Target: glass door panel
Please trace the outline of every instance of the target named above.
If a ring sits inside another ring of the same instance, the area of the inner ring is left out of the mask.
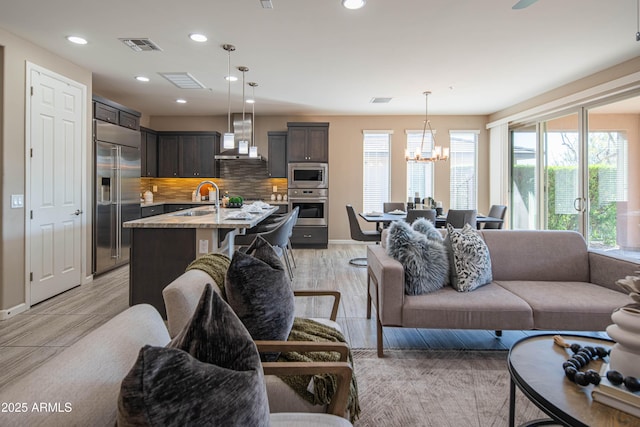
[[[586,208],[581,195],[580,155],[581,157],[579,125],[579,114],[574,114],[543,122],[541,126],[544,148],[544,215],[545,223],[543,228],[551,230],[567,230],[582,231],[582,214]]]
[[[640,158],[640,148],[638,144],[638,127],[640,122],[638,114],[625,113],[630,100],[612,104],[588,110],[588,148],[589,192],[588,239],[590,247],[609,251],[615,251],[620,254],[637,258],[640,252],[640,185],[628,185],[639,181],[638,173],[629,169],[629,158]]]
[[[511,130],[511,195],[510,222],[513,229],[537,229],[538,210],[537,159],[537,140],[536,125]]]

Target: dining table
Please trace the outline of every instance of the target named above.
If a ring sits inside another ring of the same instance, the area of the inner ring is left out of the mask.
[[[369,223],[376,223],[376,227],[378,230],[382,226],[386,226],[395,221],[401,220],[405,220],[407,215],[406,211],[400,211],[396,213],[388,212],[363,212],[359,213],[359,216]],[[477,215],[476,220],[477,228],[480,229],[482,224],[491,223],[503,223],[503,219],[482,215]],[[446,228],[446,215],[440,215],[436,217],[435,226],[437,228]]]

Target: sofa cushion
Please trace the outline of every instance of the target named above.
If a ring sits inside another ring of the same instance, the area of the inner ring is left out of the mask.
[[[492,260],[492,270],[494,280],[532,280],[590,282],[590,272],[589,257],[586,243],[582,235],[574,231],[558,230],[482,230],[481,233],[490,253]]]
[[[534,328],[547,330],[551,329],[603,331],[611,322],[612,307],[619,307],[631,303],[632,299],[627,294],[616,292],[601,286],[585,282],[541,281],[496,281],[498,285],[525,300],[533,308]]]
[[[456,229],[449,224],[447,226],[448,232],[446,240],[450,246],[449,250],[451,263],[450,270],[451,270],[450,281],[451,285],[457,290],[461,292],[468,292],[473,290],[492,281],[491,258],[487,247],[482,238],[469,224],[465,224],[462,229]]]
[[[271,245],[262,236],[258,236],[245,253],[236,250],[227,273],[225,288],[228,302],[248,330],[254,340],[277,340],[286,341],[293,325],[294,313],[294,296],[290,281],[282,263]],[[264,353],[263,358],[268,361],[274,361],[279,357],[277,353]]]
[[[146,346],[140,351],[137,361],[122,383],[118,404],[118,425],[124,425],[268,425],[269,410],[262,368],[257,349],[248,332],[232,310],[212,288],[208,283],[191,321],[179,335],[170,342],[167,348]]]
[[[390,225],[386,248],[388,255],[399,261],[403,265],[405,280],[405,294],[410,295],[419,295],[435,291],[443,287],[448,276],[449,263],[442,241],[429,239],[423,234],[412,229],[410,225],[404,221],[395,221]]]
[[[527,302],[494,283],[490,283],[476,290],[472,294],[459,292],[448,286],[428,295],[406,296],[402,310],[402,327],[459,329],[484,329],[491,330],[514,329],[532,329],[534,324],[532,311]]]

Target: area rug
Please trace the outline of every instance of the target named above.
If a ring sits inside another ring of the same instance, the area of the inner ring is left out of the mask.
[[[509,392],[509,375],[507,367],[507,351],[421,350],[385,350],[385,358],[378,358],[375,349],[353,349],[353,355],[362,412],[359,420],[355,422],[354,427],[406,427],[410,426],[457,427],[481,427],[496,426],[503,427],[508,425]],[[518,390],[516,394],[516,425],[536,419],[545,418],[544,414],[530,402]]]

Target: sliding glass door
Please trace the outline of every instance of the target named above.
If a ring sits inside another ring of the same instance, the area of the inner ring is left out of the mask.
[[[581,148],[578,113],[542,122],[541,131],[543,139],[544,165],[543,177],[544,197],[544,224],[543,228],[551,230],[572,230],[582,232],[584,228],[584,214],[586,210],[585,199],[582,194],[583,185],[581,169]]]
[[[538,229],[538,224],[538,154],[538,142],[536,125],[519,128],[511,131],[511,215],[511,225],[513,229]]]
[[[543,118],[510,130],[511,158],[511,229],[524,229],[574,230],[583,234],[590,248],[640,259],[640,168],[633,168],[634,160],[640,159],[640,96],[576,108],[574,112],[562,114],[557,117]]]

